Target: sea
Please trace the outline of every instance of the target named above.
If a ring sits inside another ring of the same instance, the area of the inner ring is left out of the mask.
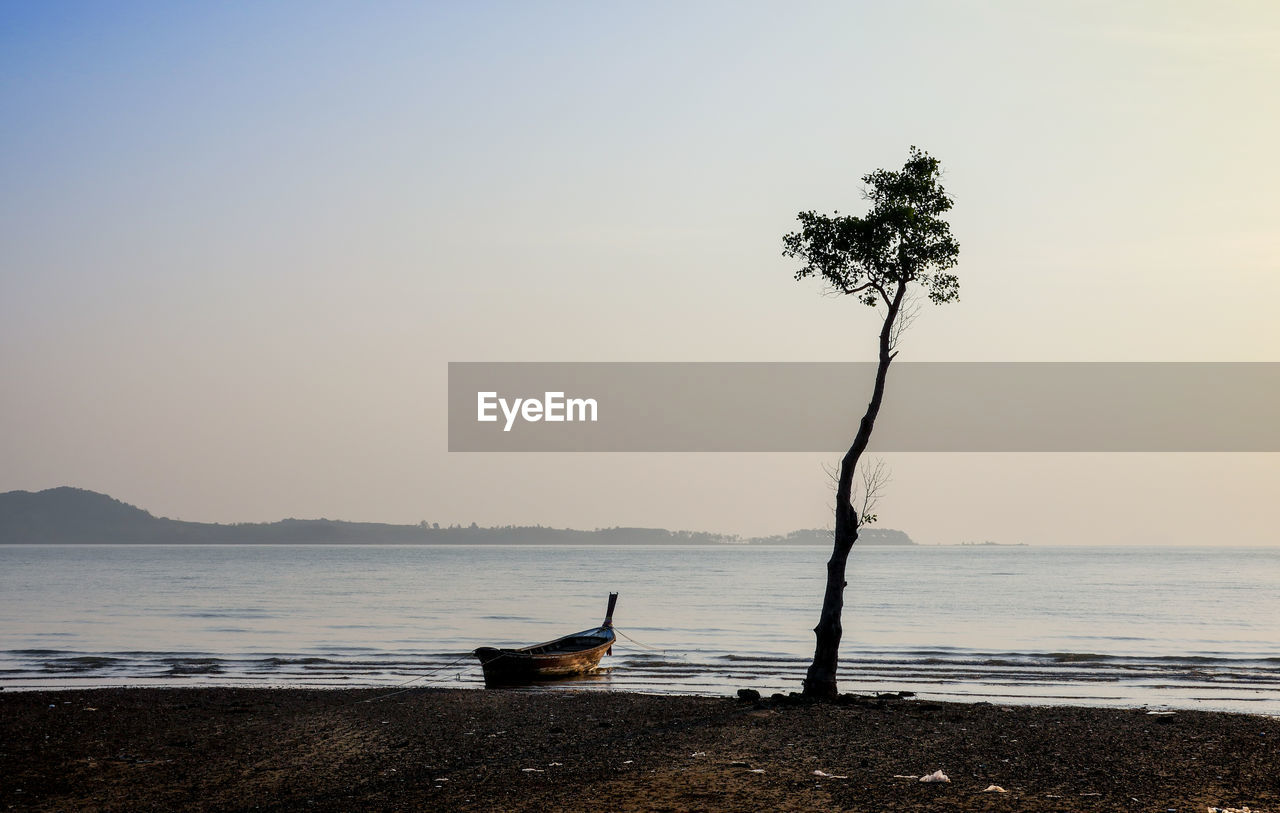
[[[829,550],[811,546],[7,545],[0,547],[0,688],[7,690],[124,686],[376,687],[396,691],[432,686],[484,689],[474,647],[529,645],[600,624],[609,591],[620,593],[614,620],[620,638],[596,675],[532,688],[536,691],[608,690],[729,696],[742,687],[769,693],[798,691],[812,650]],[[1280,548],[936,547],[858,546],[850,556],[839,678],[842,692],[912,692],[921,698],[970,702],[1221,710],[1280,716]]]

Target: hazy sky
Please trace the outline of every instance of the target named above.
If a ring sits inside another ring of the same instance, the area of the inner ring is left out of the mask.
[[[905,342],[904,360],[1279,361],[1280,94],[1280,4],[1258,2],[951,2],[604,4],[574,3],[4,3],[0,19],[0,491],[74,485],[107,493],[165,516],[212,522],[322,516],[362,520],[665,526],[758,534],[830,524],[824,458],[811,455],[465,455],[446,452],[447,361],[866,360],[874,356],[875,314],[796,282],[779,243],[800,209],[858,211],[861,174],[901,164],[913,143],[943,160],[960,250],[961,302],[925,311]],[[923,541],[1273,544],[1280,455],[913,455],[889,456],[895,479],[879,516]]]

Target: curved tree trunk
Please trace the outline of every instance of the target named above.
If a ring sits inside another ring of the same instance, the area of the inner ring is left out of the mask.
[[[815,653],[804,682],[804,695],[820,697],[835,697],[838,693],[837,679],[838,655],[843,630],[841,622],[848,556],[857,540],[861,520],[852,504],[852,483],[860,458],[867,448],[882,401],[889,366],[895,354],[892,348],[894,326],[906,288],[905,282],[900,282],[890,303],[880,335],[879,359],[873,393],[854,440],[841,462],[837,487],[833,552],[827,564],[827,579],[820,619],[814,630],[816,638]]]
[[[804,695],[832,698],[838,694],[836,678],[839,648],[842,636],[843,589],[847,586],[845,575],[848,556],[857,538],[858,528],[856,518],[849,522],[839,519],[841,512],[837,509],[837,524],[832,555],[827,564],[827,578],[823,604],[819,622],[814,629],[816,640],[815,654],[804,681]]]

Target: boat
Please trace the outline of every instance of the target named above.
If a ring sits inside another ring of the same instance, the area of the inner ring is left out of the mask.
[[[480,660],[486,684],[516,684],[569,677],[595,671],[604,655],[609,654],[616,639],[612,618],[618,595],[610,592],[605,619],[599,627],[578,632],[547,642],[521,648],[480,647],[472,653]]]

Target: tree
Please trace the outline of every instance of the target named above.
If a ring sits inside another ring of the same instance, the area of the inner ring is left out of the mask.
[[[837,695],[837,669],[847,560],[861,526],[873,518],[864,513],[860,516],[854,505],[854,476],[871,436],[882,402],[888,370],[897,353],[897,339],[910,317],[908,298],[913,290],[923,290],[935,304],[956,301],[960,282],[949,270],[956,265],[959,249],[943,216],[954,204],[940,183],[940,161],[913,146],[901,171],[879,169],[863,177],[863,194],[871,208],[862,217],[833,213],[830,217],[811,211],[798,213],[801,230],[784,236],[784,256],[802,259],[804,265],[795,275],[796,281],[818,276],[834,294],[855,296],[864,305],[881,308],[883,321],[879,335],[878,364],[872,397],[866,408],[851,446],[842,458],[837,476],[833,551],[827,566],[827,578],[821,614],[815,633],[815,654],[803,684],[806,696],[831,697]]]

